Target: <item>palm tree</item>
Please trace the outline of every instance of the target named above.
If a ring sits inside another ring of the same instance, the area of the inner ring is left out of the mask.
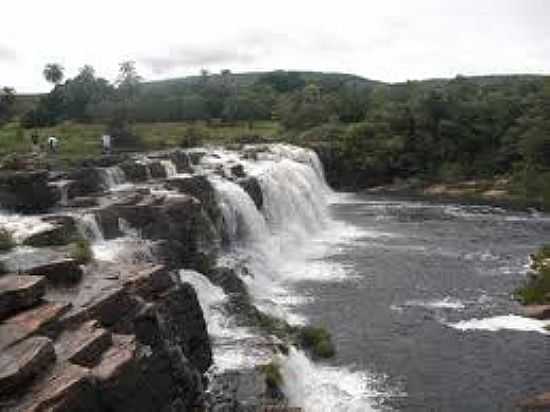
[[[59,84],[62,80],[64,76],[64,67],[57,63],[49,63],[44,67],[43,74],[45,79],[49,82],[55,85]]]

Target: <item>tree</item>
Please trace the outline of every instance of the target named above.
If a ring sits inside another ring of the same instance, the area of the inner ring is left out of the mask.
[[[0,89],[0,125],[9,120],[13,113],[13,107],[15,103],[15,92],[13,88],[5,87]]]
[[[57,63],[50,63],[46,64],[43,70],[43,75],[46,80],[51,83],[55,85],[59,84],[63,80],[64,74],[64,67]]]
[[[119,64],[119,74],[116,83],[118,91],[121,96],[123,100],[127,101],[133,98],[137,95],[142,77],[138,73],[134,61],[125,61]]]

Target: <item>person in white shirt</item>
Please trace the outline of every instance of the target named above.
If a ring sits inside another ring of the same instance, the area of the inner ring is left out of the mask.
[[[107,134],[104,134],[102,137],[102,142],[103,152],[106,153],[110,153],[111,151],[111,136]]]
[[[56,153],[58,149],[59,142],[57,138],[53,136],[50,136],[48,139],[48,147],[51,153]]]

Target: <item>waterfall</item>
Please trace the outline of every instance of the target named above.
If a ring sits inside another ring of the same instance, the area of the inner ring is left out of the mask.
[[[127,180],[124,172],[121,168],[117,166],[103,168],[97,169],[100,171],[103,182],[104,187],[107,189],[112,189],[118,186],[122,185],[127,182]]]
[[[86,213],[76,217],[77,223],[77,228],[81,236],[86,239],[92,243],[100,242],[105,241],[103,233],[97,221],[96,215],[93,213]]]
[[[178,174],[177,169],[174,163],[170,160],[161,160],[160,162],[164,168],[166,173],[166,177],[169,178],[174,176]]]

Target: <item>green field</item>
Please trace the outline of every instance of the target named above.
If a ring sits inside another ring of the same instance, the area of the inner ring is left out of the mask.
[[[274,138],[282,132],[278,123],[267,121],[257,121],[249,125],[245,123],[209,123],[204,122],[184,123],[137,123],[132,126],[132,133],[139,137],[143,145],[143,150],[155,150],[179,146],[188,129],[191,128],[198,129],[203,139],[202,143],[226,143],[237,142],[245,136],[258,136],[264,138]],[[46,148],[46,141],[49,136],[56,136],[60,143],[60,151],[55,157],[57,161],[66,164],[74,163],[84,158],[101,154],[100,136],[107,130],[104,124],[84,124],[65,122],[54,127],[37,129],[41,144]],[[25,130],[14,122],[0,127],[0,158],[12,154],[19,154],[24,155],[31,152],[31,142],[30,137],[33,130]],[[114,140],[114,150],[117,151],[116,140]]]

